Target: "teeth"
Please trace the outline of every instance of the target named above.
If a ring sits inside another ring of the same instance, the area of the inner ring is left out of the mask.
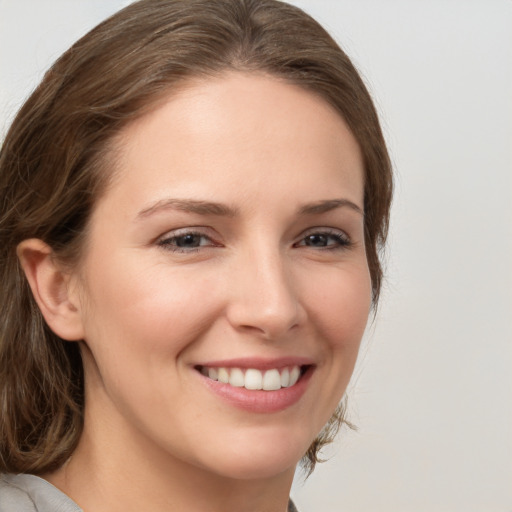
[[[298,380],[300,376],[300,371],[299,367],[296,366],[292,368],[290,372],[289,385],[290,387],[294,385]]]
[[[225,383],[229,383],[229,373],[226,368],[219,368],[218,371],[218,375],[217,380],[220,382]]]
[[[263,379],[263,389],[268,391],[273,390],[277,390],[281,388],[281,381],[279,372],[276,368],[265,372]]]
[[[299,366],[287,367],[281,370],[275,369],[271,369],[263,372],[257,369],[247,369],[244,371],[239,368],[207,368],[205,367],[201,368],[201,373],[207,376],[211,379],[237,387],[244,387],[249,390],[261,390],[270,391],[277,390],[295,385],[299,379],[301,371]]]
[[[288,368],[286,368],[282,371],[281,376],[281,387],[289,387],[290,383],[290,373]]]
[[[243,387],[244,385],[244,375],[242,371],[238,368],[235,368],[231,370],[231,371],[229,379],[229,383],[231,386],[238,387]]]
[[[263,377],[261,371],[254,369],[248,369],[245,374],[244,385],[245,388],[251,390],[258,390],[262,389]]]

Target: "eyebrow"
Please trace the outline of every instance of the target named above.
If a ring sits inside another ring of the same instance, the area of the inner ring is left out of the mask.
[[[167,198],[167,199],[160,200],[148,207],[140,211],[137,215],[137,219],[145,218],[155,213],[171,209],[202,215],[212,215],[232,217],[236,216],[237,212],[236,209],[223,204],[200,200]]]
[[[167,198],[158,201],[138,213],[136,218],[141,219],[145,218],[161,211],[170,210],[176,210],[203,215],[210,215],[231,217],[235,217],[238,213],[237,209],[224,204],[200,200]],[[347,199],[329,199],[306,204],[299,208],[298,215],[312,215],[325,213],[343,207],[347,207],[364,216],[363,210],[355,203]]]
[[[353,210],[362,215],[364,215],[363,209],[353,202],[347,199],[332,199],[328,200],[324,200],[307,204],[301,207],[298,214],[305,215],[320,214],[328,212],[338,208],[347,207]]]

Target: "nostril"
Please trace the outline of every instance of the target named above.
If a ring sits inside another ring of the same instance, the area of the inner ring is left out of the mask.
[[[259,336],[268,340],[278,340],[295,328],[301,326],[304,322],[304,311],[293,290],[289,290],[285,284],[277,285],[269,279],[258,280],[259,284],[255,287],[245,286],[236,287],[226,309],[226,315],[229,322],[237,331]],[[252,280],[257,280],[253,275]]]

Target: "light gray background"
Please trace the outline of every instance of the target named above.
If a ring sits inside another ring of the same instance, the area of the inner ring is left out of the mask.
[[[512,144],[512,0],[294,0],[326,26],[347,51],[364,76],[378,106],[396,170],[396,188],[387,277],[381,309],[367,337],[350,390],[350,417],[359,427],[358,433],[345,432],[331,452],[332,457],[303,485],[298,477],[293,493],[301,511],[353,512],[512,512],[512,504]],[[53,60],[77,38],[107,15],[129,2],[119,0],[0,0],[0,130],[4,132],[13,114]]]

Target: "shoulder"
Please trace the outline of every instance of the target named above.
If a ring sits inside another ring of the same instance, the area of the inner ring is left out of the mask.
[[[288,504],[288,508],[287,512],[298,512],[298,511],[294,504],[292,500],[290,499]]]
[[[33,475],[17,474],[0,474],[0,512],[82,512],[80,508],[69,498],[60,491],[45,480]]]
[[[22,512],[37,512],[37,509],[33,501],[27,491],[25,490],[17,484],[15,479],[13,480],[14,475],[0,475],[0,512],[7,512],[11,511]]]

